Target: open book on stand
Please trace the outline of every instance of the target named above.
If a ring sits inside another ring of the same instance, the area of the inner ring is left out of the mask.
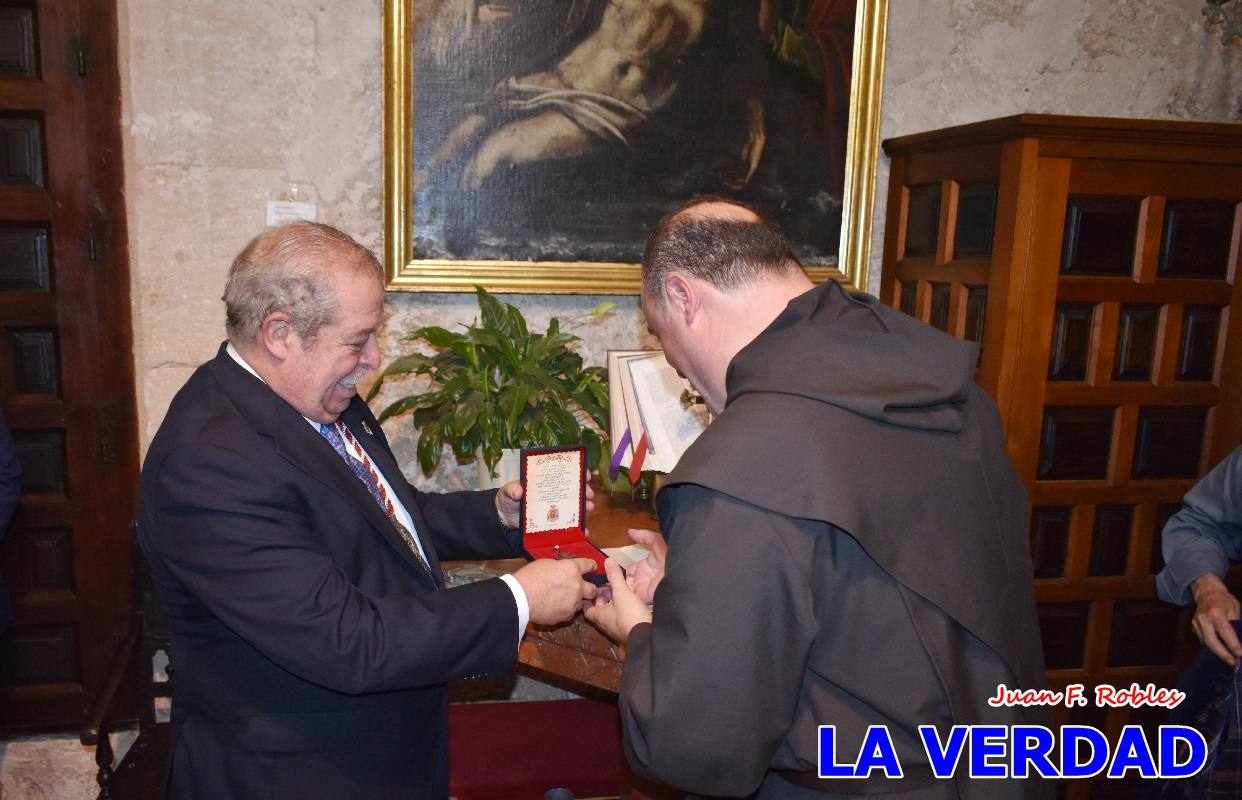
[[[614,477],[620,467],[626,467],[633,481],[643,469],[669,473],[685,451],[702,432],[709,421],[707,408],[697,401],[693,388],[669,364],[660,350],[630,350],[626,351],[609,351],[607,363],[609,382],[610,416],[610,438],[614,448],[610,469]]]

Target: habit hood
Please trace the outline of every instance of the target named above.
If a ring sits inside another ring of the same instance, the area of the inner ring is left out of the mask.
[[[767,329],[735,356],[727,372],[725,409],[681,459],[667,484],[696,483],[780,514],[825,522],[852,536],[886,573],[948,615],[1002,658],[1022,688],[1044,686],[1043,661],[1034,608],[1025,490],[1008,459],[999,415],[993,402],[973,381],[978,346],[948,336],[864,295],[851,295],[831,281],[796,297]]]

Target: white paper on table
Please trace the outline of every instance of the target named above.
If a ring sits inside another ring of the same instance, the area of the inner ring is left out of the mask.
[[[643,545],[633,544],[624,547],[602,548],[602,552],[607,556],[612,557],[622,568],[627,570],[632,566],[644,560],[647,556],[649,552]]]

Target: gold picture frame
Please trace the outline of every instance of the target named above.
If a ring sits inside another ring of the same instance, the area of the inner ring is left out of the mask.
[[[640,287],[638,264],[609,261],[469,260],[424,257],[416,252],[413,239],[414,173],[414,0],[384,0],[384,223],[385,242],[384,249],[387,289],[402,291],[471,291],[476,284],[497,292],[579,294],[637,294]],[[841,226],[836,266],[805,265],[815,281],[835,278],[855,288],[863,288],[869,259],[876,166],[878,156],[887,0],[856,0],[850,90],[841,204]]]

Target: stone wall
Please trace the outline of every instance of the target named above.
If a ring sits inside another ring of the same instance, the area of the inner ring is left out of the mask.
[[[371,248],[381,245],[380,38],[381,0],[331,4],[312,0],[222,0],[206,3],[189,0],[121,0],[120,40],[126,184],[130,236],[135,352],[141,447],[145,450],[173,395],[196,365],[212,357],[223,336],[222,289],[230,260],[265,223],[265,204],[295,183],[319,205],[323,220],[349,231]]]
[[[127,173],[141,445],[145,449],[175,392],[195,366],[212,356],[223,334],[220,295],[229,260],[263,226],[264,203],[295,183],[318,203],[321,219],[349,231],[371,248],[381,248],[381,0],[344,4],[302,0],[273,0],[260,4],[231,0],[207,4],[186,0],[123,0],[121,28]],[[1240,120],[1238,82],[1242,77],[1242,45],[1223,51],[1216,34],[1204,29],[1197,0],[902,0],[890,4],[882,135],[887,137],[1025,111],[1220,120]],[[393,293],[384,337],[385,353],[395,353],[400,333],[421,323],[454,324],[474,317],[473,298],[459,294]],[[609,322],[583,330],[588,358],[597,363],[607,349],[635,347],[647,341],[635,298],[617,298],[621,303]],[[586,313],[600,297],[524,295],[507,298],[537,320]],[[877,287],[887,161],[880,159],[870,287]],[[403,421],[388,426],[412,478],[419,481]],[[456,486],[466,473],[434,475],[428,486]]]
[[[890,3],[881,133],[886,138],[1025,112],[1232,122],[1242,121],[1242,42],[1224,49],[1218,33],[1204,26],[1200,0],[896,0]],[[888,160],[881,157],[878,173],[869,288],[878,291]]]

